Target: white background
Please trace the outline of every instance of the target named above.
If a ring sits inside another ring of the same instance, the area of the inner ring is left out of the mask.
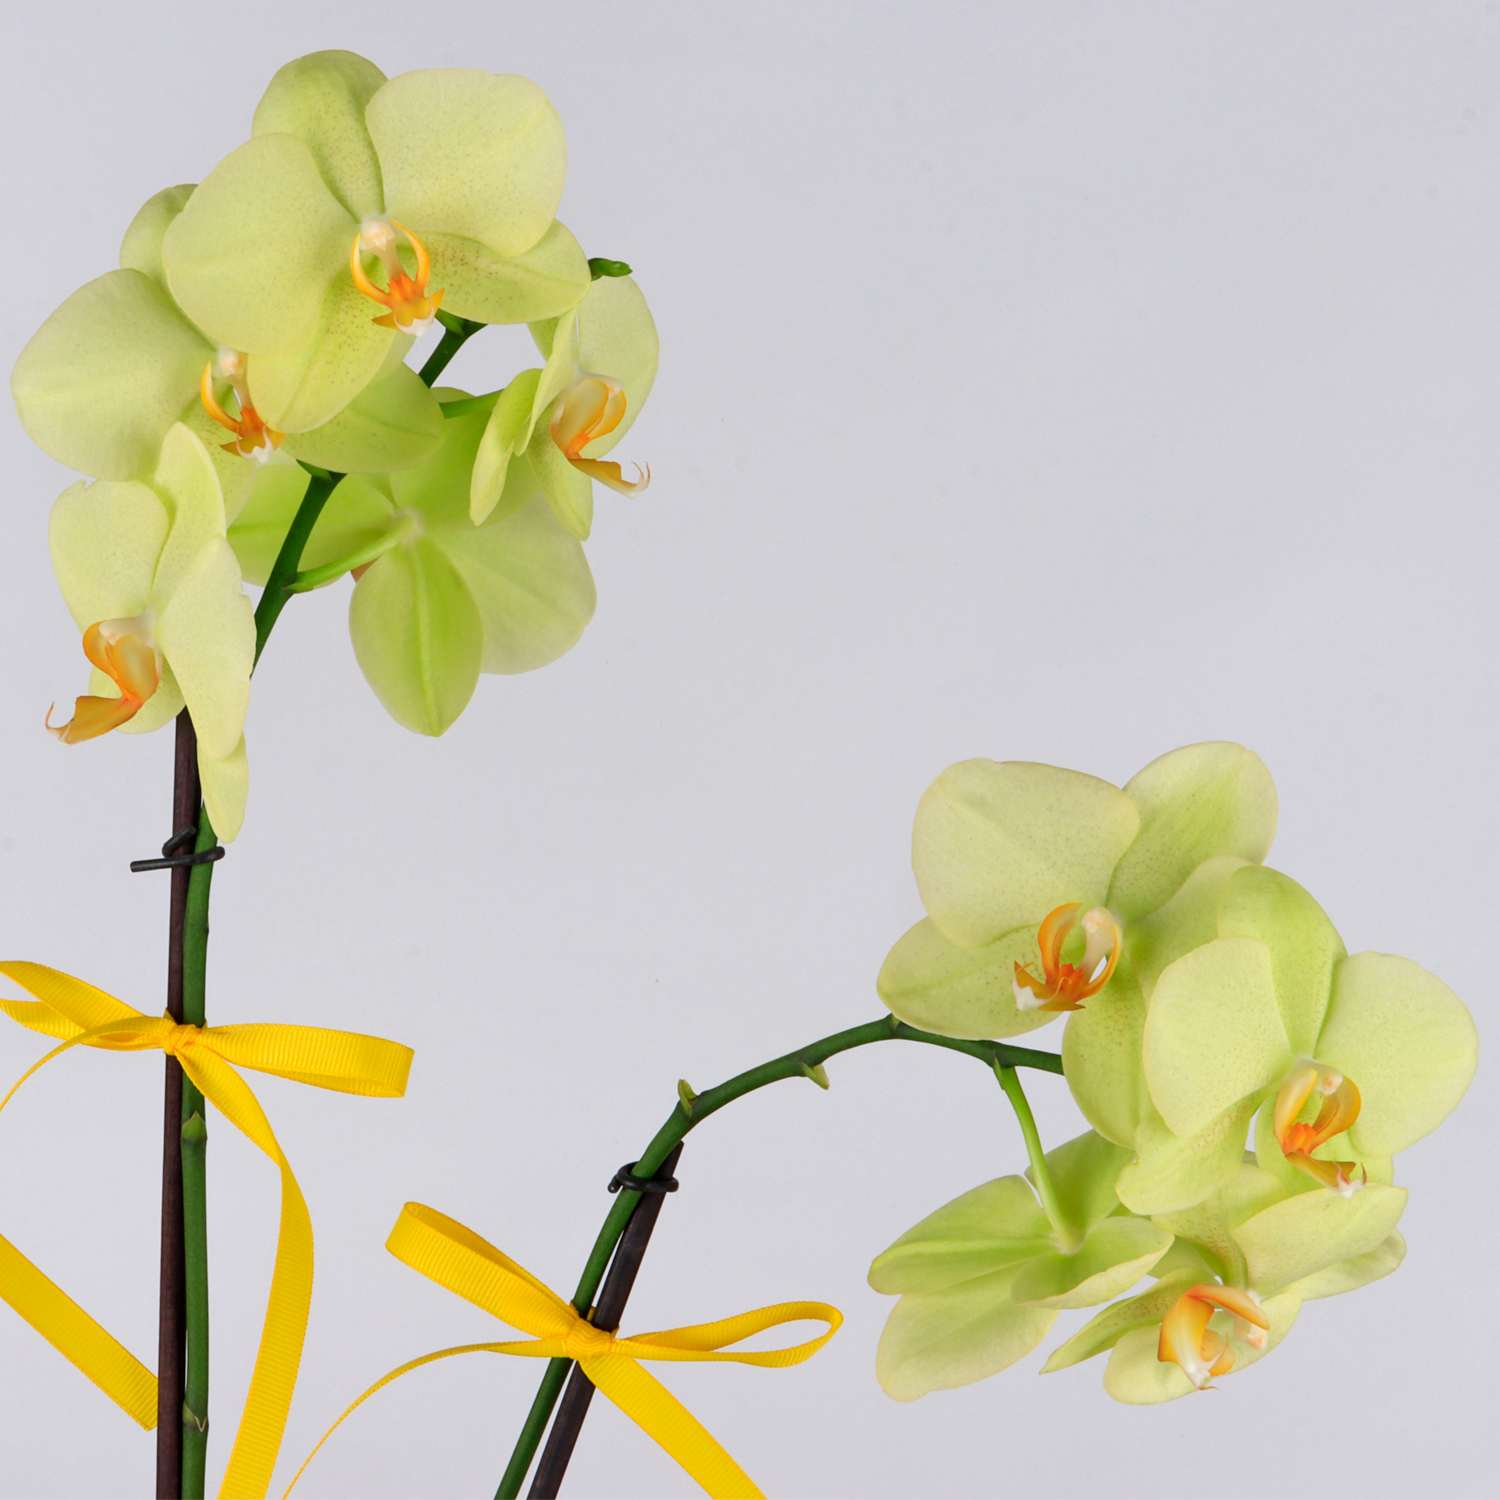
[[[525,73],[548,89],[568,125],[572,168],[561,214],[591,254],[630,260],[661,326],[661,380],[620,456],[650,461],[656,481],[639,500],[599,493],[597,622],[563,662],[523,679],[484,678],[465,717],[439,742],[390,722],[358,676],[344,625],[346,583],[290,606],[255,680],[248,824],[214,878],[209,1017],[367,1029],[418,1049],[407,1099],[374,1102],[255,1080],[315,1216],[319,1277],[281,1484],[347,1400],[389,1367],[437,1346],[504,1336],[499,1325],[399,1264],[381,1247],[403,1201],[421,1200],[466,1222],[567,1295],[609,1202],[603,1185],[666,1117],[679,1074],[698,1087],[881,1011],[872,980],[890,943],[921,913],[907,863],[911,810],[944,765],[974,755],[1047,761],[1122,781],[1159,752],[1207,737],[1242,740],[1268,760],[1283,798],[1274,862],[1321,898],[1351,947],[1405,953],[1454,984],[1489,1033],[1495,984],[1496,349],[1500,347],[1500,20],[1494,4],[331,4],[11,4],[0,92],[7,218],[4,362],[72,289],[108,269],[133,210],[163,185],[197,179],[241,140],[270,73],[301,52],[342,45],[394,72],[443,64]],[[1208,1395],[1145,1411],[1110,1402],[1096,1361],[1038,1381],[1041,1353],[989,1382],[901,1407],[877,1388],[872,1355],[889,1303],[863,1284],[869,1258],[931,1208],[1024,1160],[994,1079],[966,1058],[893,1043],[834,1060],[831,1092],[789,1081],[735,1106],[692,1135],[626,1321],[627,1331],[715,1318],[783,1299],[825,1298],[848,1315],[831,1347],[797,1370],[672,1366],[667,1381],[770,1494],[802,1496],[1452,1496],[1494,1493],[1495,1089],[1487,1071],[1447,1126],[1400,1158],[1410,1258],[1391,1280],[1309,1307],[1277,1354]],[[84,662],[46,561],[46,512],[71,476],[33,449],[5,409],[0,952],[73,971],[149,1011],[163,1003],[167,877],[125,872],[169,832],[171,734],[58,748],[40,732],[45,707],[84,690]],[[147,1361],[154,1364],[160,1058],[70,1053],[0,1117],[0,1229]],[[542,1367],[473,1355],[413,1374],[362,1409],[320,1455],[299,1493],[311,1496],[489,1496]],[[153,1444],[12,1314],[0,1308],[0,1490],[15,1497],[149,1493]],[[220,1120],[211,1133],[214,1484],[228,1454],[268,1287],[278,1197],[274,1169]],[[564,1492],[575,1497],[692,1495],[693,1483],[604,1401],[593,1408]],[[490,390],[530,358],[515,330],[482,335],[453,368],[454,382]],[[1062,1081],[1038,1076],[1030,1089],[1049,1145],[1081,1128]],[[0,1071],[14,1077],[43,1050],[32,1034],[2,1029]]]

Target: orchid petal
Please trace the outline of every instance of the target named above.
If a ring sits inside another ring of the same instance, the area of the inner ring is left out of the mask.
[[[532,323],[569,314],[590,289],[590,272],[581,247],[570,231],[555,219],[538,242],[516,256],[503,256],[475,239],[429,228],[422,238],[431,259],[431,285],[444,289],[443,308],[457,316],[494,324]]]
[[[1366,952],[1347,957],[1335,972],[1332,997],[1317,1048],[1318,1061],[1342,1071],[1358,1085],[1363,1101],[1362,1112],[1348,1133],[1359,1151],[1373,1155],[1394,1155],[1437,1127],[1464,1096],[1477,1065],[1478,1036],[1466,1005],[1440,980],[1404,957]]]
[[[985,1275],[1053,1249],[1053,1231],[1030,1186],[1023,1177],[1012,1175],[991,1181],[958,1197],[923,1219],[874,1260],[868,1276],[871,1287],[881,1293],[930,1293]]]
[[[483,655],[483,627],[472,595],[453,565],[429,539],[421,538],[402,544],[375,560],[356,586],[350,602],[350,632],[359,666],[377,697],[396,721],[414,732],[440,736],[463,712],[477,683]]]
[[[1273,1293],[1328,1267],[1375,1250],[1393,1231],[1407,1202],[1407,1190],[1373,1183],[1348,1199],[1327,1191],[1313,1190],[1276,1202],[1233,1229],[1234,1238],[1244,1251],[1250,1285],[1260,1292]]]
[[[1153,1100],[1169,1130],[1182,1137],[1194,1135],[1236,1102],[1277,1082],[1293,1060],[1277,1003],[1271,954],[1266,944],[1252,937],[1219,938],[1185,955],[1163,971],[1152,993],[1143,1036],[1143,1066]]]
[[[1106,1219],[1092,1226],[1081,1248],[1070,1254],[1053,1250],[1034,1258],[1019,1269],[1011,1292],[1016,1304],[1066,1309],[1092,1306],[1118,1296],[1137,1283],[1165,1253],[1172,1241],[1172,1234],[1142,1218],[1121,1216]]]
[[[591,530],[593,511],[592,481],[569,462],[553,439],[546,423],[539,422],[535,428],[526,454],[536,478],[560,522],[580,541],[586,540]]]
[[[243,734],[256,636],[251,602],[243,592],[237,559],[227,541],[220,537],[207,542],[183,572],[171,596],[162,605],[154,628],[163,653],[170,661],[195,725],[201,756],[220,761],[232,755]]]
[[[194,397],[211,346],[176,308],[163,288],[138,270],[111,271],[75,292],[52,314],[24,348],[13,369],[11,385],[20,420],[28,435],[53,458],[87,473],[116,481],[142,477],[151,472],[164,435]]]
[[[1056,1012],[1018,1009],[1013,990],[1014,964],[1036,959],[1036,926],[1020,927],[982,947],[961,947],[947,939],[929,917],[911,928],[891,949],[875,983],[881,999],[902,1022],[943,1035],[967,1038],[1002,1038],[1022,1035],[1056,1019]],[[1100,1004],[1107,1007],[1111,1002],[1101,997]]]
[[[877,1349],[876,1375],[887,1394],[898,1401],[912,1401],[934,1390],[960,1388],[1005,1369],[1030,1353],[1044,1338],[1058,1315],[1053,1309],[1015,1306],[1008,1297],[1016,1270],[1009,1267],[936,1292],[904,1295],[890,1314]]]
[[[408,467],[432,453],[445,438],[441,406],[414,370],[403,364],[363,388],[339,413],[319,428],[288,436],[283,446],[288,455],[337,473],[388,472]]]
[[[1324,911],[1302,887],[1281,873],[1261,866],[1246,866],[1227,883],[1220,905],[1218,927],[1220,937],[1258,937],[1269,949],[1276,998],[1290,1049],[1296,1055],[1312,1055],[1327,1008],[1334,969],[1346,956],[1345,946]]]
[[[226,522],[222,495],[215,467],[204,444],[183,424],[175,424],[165,436],[151,480],[152,488],[167,508],[172,523],[155,569],[151,593],[152,608],[161,609],[207,543],[226,534]]]
[[[128,227],[122,241],[119,259],[121,268],[139,271],[149,277],[165,291],[167,283],[161,252],[162,241],[168,227],[181,211],[194,190],[194,185],[179,185],[162,190],[144,204]]]
[[[103,619],[135,617],[146,609],[156,566],[171,522],[163,503],[150,487],[140,482],[103,480],[90,485],[80,481],[64,492],[54,504],[49,526],[49,539],[54,569],[66,604],[80,631]]]
[[[1243,1157],[1249,1122],[1255,1108],[1254,1098],[1237,1102],[1194,1134],[1183,1138],[1172,1133],[1155,1114],[1141,1121],[1136,1140],[1138,1160],[1124,1168],[1116,1185],[1121,1202],[1133,1212],[1146,1215],[1168,1214],[1190,1207],[1211,1195],[1233,1174]]]
[[[1130,1152],[1089,1130],[1045,1154],[1046,1167],[1053,1186],[1055,1204],[1064,1221],[1064,1230],[1079,1239],[1120,1208],[1114,1186],[1121,1170],[1130,1159]],[[1027,1179],[1033,1179],[1032,1169],[1027,1168]]]
[[[389,80],[369,101],[364,115],[381,164],[386,212],[419,234],[436,230],[477,240],[500,256],[519,256],[537,243],[550,226],[562,194],[566,160],[563,126],[555,110],[539,86],[517,75],[495,75],[476,70],[447,68],[412,71]]]
[[[459,524],[433,528],[432,534],[468,586],[477,607],[483,627],[482,672],[512,674],[534,670],[555,660],[575,646],[593,615],[598,597],[582,547],[557,519],[533,485],[533,497],[514,513],[499,508],[482,526],[474,527],[465,516]],[[527,479],[524,459],[513,466],[511,488],[525,488]]]
[[[380,213],[383,205],[381,170],[365,121],[365,107],[387,78],[374,64],[351,52],[331,50],[312,53],[285,65],[276,73],[256,109],[252,124],[253,137],[281,134],[297,137],[308,149],[327,189],[357,222]]]
[[[256,137],[230,154],[204,179],[167,231],[162,246],[171,294],[189,317],[220,343],[251,353],[292,352],[317,336],[325,321],[325,304],[336,278],[348,282],[347,255],[359,224],[326,188],[311,150],[293,135],[279,134]],[[256,390],[256,407],[274,427],[276,421]]]
[[[268,425],[290,435],[323,428],[387,369],[394,345],[410,346],[408,340],[371,321],[371,303],[346,278],[329,286],[311,338],[292,348],[266,350],[250,357],[247,380],[256,409]]]
[[[605,277],[595,281],[577,308],[578,338],[577,362],[583,369],[610,377],[623,389],[626,412],[611,431],[591,441],[583,450],[583,457],[597,460],[614,448],[628,432],[647,401],[657,375],[659,352],[657,331],[646,301],[637,284],[629,277]]]
[[[1139,810],[1140,832],[1115,869],[1107,904],[1129,920],[1163,905],[1206,858],[1228,854],[1256,863],[1268,852],[1276,825],[1276,793],[1268,771],[1257,756],[1235,743],[1211,742],[1178,749],[1151,762],[1126,785],[1125,792]]]
[[[485,521],[495,510],[505,492],[511,460],[526,451],[534,425],[534,402],[542,371],[532,369],[521,372],[501,392],[491,412],[476,453],[470,484],[470,518],[476,526]],[[534,494],[536,485],[535,476],[528,471],[528,481]]]
[[[1337,1295],[1357,1289],[1394,1272],[1405,1258],[1406,1242],[1399,1232],[1394,1231],[1374,1248],[1316,1271],[1289,1284],[1286,1290],[1305,1301]]]
[[[1035,926],[1057,905],[1071,901],[1101,905],[1114,865],[1136,833],[1139,817],[1128,796],[1103,781],[1075,772],[1023,762],[971,760],[946,769],[925,792],[915,816],[912,863],[925,908],[946,937],[965,946],[983,946],[1018,927]]]
[[[1108,985],[1082,1009],[1069,1015],[1062,1043],[1064,1073],[1076,1103],[1095,1131],[1120,1146],[1134,1148],[1142,1120],[1155,1115],[1141,1066],[1142,1044],[1147,1005],[1134,975],[1124,963],[1117,968]]]
[[[1229,881],[1237,871],[1249,867],[1244,859],[1230,855],[1215,855],[1198,866],[1166,904],[1127,925],[1127,951],[1143,992],[1148,998],[1163,970],[1187,953],[1223,934],[1218,925],[1218,907]]]
[[[242,826],[248,791],[248,765],[243,734],[230,755],[218,760],[212,760],[199,753],[199,770],[203,796],[210,820],[219,839],[226,843],[233,842]]]

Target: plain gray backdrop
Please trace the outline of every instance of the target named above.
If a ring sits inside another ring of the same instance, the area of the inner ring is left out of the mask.
[[[1283,803],[1273,863],[1314,890],[1350,946],[1407,954],[1453,984],[1489,1034],[1495,986],[1496,347],[1500,347],[1500,19],[1494,4],[477,4],[10,4],[3,68],[6,365],[58,301],[107,269],[136,207],[164,185],[197,180],[241,140],[274,68],[305,51],[346,46],[393,73],[442,64],[528,74],[552,95],[570,132],[564,218],[591,254],[629,260],[661,327],[660,382],[620,456],[652,463],[648,494],[598,497],[598,620],[562,662],[525,678],[487,678],[446,738],[416,738],[386,718],[352,660],[343,583],[289,606],[255,681],[248,822],[214,879],[209,1018],[364,1029],[417,1047],[408,1097],[376,1102],[255,1079],[314,1214],[319,1278],[276,1494],[345,1402],[393,1365],[440,1346],[509,1336],[498,1324],[392,1259],[382,1242],[408,1198],[458,1217],[567,1295],[609,1202],[603,1187],[668,1114],[680,1074],[698,1087],[882,1011],[872,981],[889,944],[921,913],[908,864],[910,818],[922,789],[948,763],[972,756],[1045,760],[1122,782],[1160,752],[1209,737],[1244,741],[1270,763]],[[1309,1307],[1276,1355],[1206,1396],[1135,1410],[1104,1396],[1099,1360],[1039,1381],[1040,1353],[987,1383],[897,1406],[875,1384],[872,1355],[890,1303],[865,1287],[868,1260],[938,1204],[1025,1161],[995,1080],[968,1059],[893,1043],[835,1059],[830,1092],[789,1081],[731,1108],[691,1137],[625,1323],[628,1331],[710,1319],[789,1298],[833,1301],[848,1320],[828,1349],[797,1370],[670,1366],[666,1381],[773,1496],[1478,1496],[1496,1491],[1496,1092],[1486,1071],[1446,1127],[1399,1158],[1411,1255],[1392,1279]],[[167,877],[127,873],[170,829],[170,734],[59,748],[41,733],[43,711],[85,689],[84,666],[45,553],[48,506],[72,476],[31,447],[6,405],[0,951],[72,971],[149,1011],[163,1004]],[[0,1117],[0,1230],[153,1365],[161,1060],[78,1052],[50,1065]],[[542,1367],[478,1354],[422,1370],[370,1401],[317,1457],[300,1495],[489,1496]],[[17,1318],[0,1307],[0,1490],[13,1497],[149,1493],[153,1443]],[[211,1121],[214,1485],[247,1387],[275,1243],[277,1176],[223,1121]],[[693,1495],[693,1482],[605,1401],[595,1402],[564,1491],[576,1497]],[[522,330],[481,335],[452,368],[454,383],[490,390],[531,359]],[[1049,1145],[1082,1128],[1061,1079],[1030,1087]],[[43,1043],[5,1025],[0,1072],[18,1076]]]

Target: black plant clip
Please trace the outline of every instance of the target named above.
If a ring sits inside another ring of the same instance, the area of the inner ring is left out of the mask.
[[[196,825],[189,825],[177,832],[162,845],[162,858],[135,860],[130,863],[130,870],[134,873],[211,863],[223,858],[226,852],[223,846],[218,844],[204,851],[192,852],[192,846],[196,839],[198,830]]]
[[[611,1194],[618,1193],[622,1188],[643,1193],[665,1193],[676,1192],[680,1186],[678,1180],[671,1176],[648,1178],[643,1178],[632,1175],[637,1162],[630,1162],[621,1167],[614,1175],[608,1186],[608,1190]]]

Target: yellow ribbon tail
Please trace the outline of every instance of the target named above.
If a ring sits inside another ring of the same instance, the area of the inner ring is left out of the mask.
[[[422,1366],[451,1356],[473,1352],[499,1352],[498,1346],[493,1344],[473,1344],[440,1350],[409,1361],[389,1372],[366,1390],[347,1407],[323,1435],[300,1467],[283,1493],[282,1500],[286,1499],[316,1455],[345,1419],[367,1399],[399,1377]]]
[[[154,1429],[157,1418],[157,1380],[154,1374],[4,1238],[0,1236],[0,1297],[144,1429]]]
[[[763,1500],[762,1493],[720,1444],[666,1388],[632,1358],[622,1353],[612,1353],[582,1362],[581,1368],[590,1381],[677,1461],[713,1500]]]

